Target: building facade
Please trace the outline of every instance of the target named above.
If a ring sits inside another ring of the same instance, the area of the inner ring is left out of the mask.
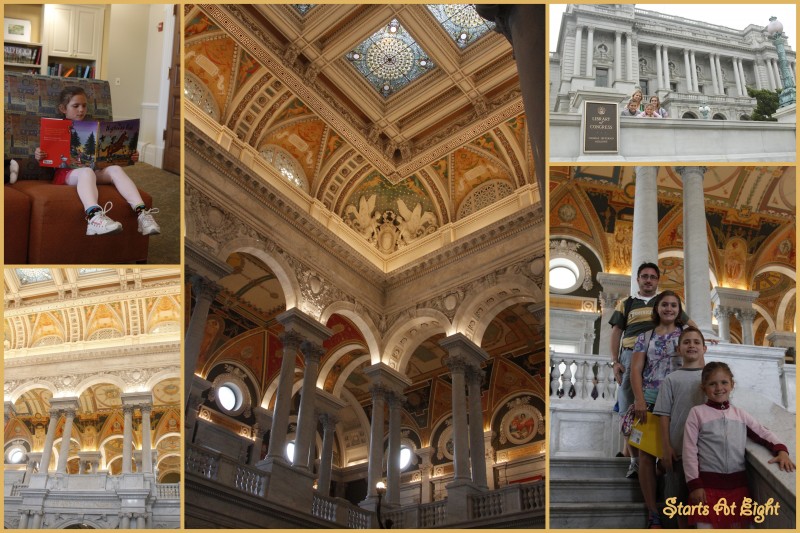
[[[64,268],[4,269],[4,526],[11,529],[55,529],[176,528],[180,526],[181,435],[180,366],[181,269],[172,268],[71,269]]]

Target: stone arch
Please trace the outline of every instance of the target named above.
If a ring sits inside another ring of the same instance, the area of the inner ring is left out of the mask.
[[[58,390],[55,384],[42,380],[38,380],[24,383],[9,393],[9,399],[13,405],[24,393],[32,390],[41,388],[50,391],[53,396],[55,396]]]
[[[370,435],[370,421],[364,410],[351,392],[346,389],[342,389],[340,397],[341,399],[346,401],[349,407],[353,409],[362,429],[364,430],[366,435]],[[344,466],[345,466],[349,463],[349,459],[346,455],[348,450],[343,441],[344,436],[343,431],[340,438],[340,449],[343,453],[343,457],[341,459]],[[339,434],[338,428],[336,433]]]
[[[268,410],[272,410],[271,401],[276,394],[280,375],[278,372],[269,384],[261,400],[260,406]],[[293,383],[291,396],[292,398],[302,386],[302,379],[295,379],[298,373],[302,374],[303,370],[301,367],[295,366],[293,374]]]
[[[275,275],[281,286],[286,304],[287,310],[295,307],[299,307],[302,301],[302,296],[299,282],[295,276],[292,268],[279,253],[265,251],[265,243],[248,237],[232,240],[223,247],[218,254],[218,258],[224,262],[233,253],[240,252],[252,255],[265,263]]]
[[[435,334],[440,333],[450,334],[453,326],[447,316],[434,308],[417,309],[413,316],[404,321],[400,320],[394,324],[387,334],[382,361],[394,369],[405,374],[406,368],[415,349],[426,339]]]
[[[110,460],[106,455],[106,444],[111,441],[118,439],[122,440],[124,445],[124,434],[122,433],[110,435],[103,439],[98,445],[98,449],[101,453],[102,464],[104,464],[106,469],[110,471],[110,463],[119,458],[121,459],[122,455],[116,456]],[[135,449],[135,444],[132,440],[132,454]],[[135,431],[132,436],[135,440]]]
[[[74,525],[79,525],[88,524],[94,529],[107,529],[112,528],[111,524],[105,520],[99,521],[87,519],[83,516],[80,518],[75,518],[73,517],[67,518],[60,522],[53,525],[52,529],[65,529]]]
[[[599,250],[590,242],[583,238],[573,235],[551,234],[549,241],[564,240],[570,240],[578,243],[592,253],[597,259],[600,264],[601,272],[607,272],[607,268],[605,264],[604,257],[601,250]]]
[[[146,391],[152,391],[157,384],[162,381],[166,379],[175,378],[181,378],[180,370],[178,366],[173,368],[168,368],[157,373],[150,377],[144,386]]]
[[[103,374],[91,376],[78,383],[75,388],[75,396],[80,397],[90,386],[107,383],[115,386],[123,392],[132,392],[128,390],[129,387],[121,377],[113,374],[107,374]]]
[[[728,118],[724,115],[726,114],[720,113],[714,113],[714,114],[712,118],[714,120],[728,120]]]
[[[318,388],[323,389],[329,374],[338,361],[343,357],[352,351],[364,348],[361,344],[354,342],[341,346],[331,354],[320,368],[316,384]],[[364,356],[360,356],[357,360],[363,361]],[[341,380],[342,374],[337,382]]]
[[[776,317],[776,325],[784,325],[786,318],[786,312],[789,305],[795,300],[797,290],[795,286],[789,290],[784,296],[780,302],[778,307],[778,311]]]
[[[338,301],[331,304],[324,309],[319,320],[325,326],[333,314],[338,314],[350,320],[359,330],[367,344],[373,364],[380,362],[380,345],[379,340],[381,336],[380,332],[369,316],[364,313],[359,313],[355,308],[354,304],[344,301]]]
[[[681,117],[681,118],[686,119],[698,119],[698,117],[695,113],[691,112],[685,112]]]
[[[367,353],[350,362],[342,371],[339,378],[334,386],[332,394],[337,397],[345,390],[344,385],[348,377],[370,357]]]
[[[775,323],[770,316],[769,311],[759,304],[754,301],[753,307],[760,316],[763,317],[767,324],[768,328],[767,333],[769,333],[777,330]],[[754,325],[754,332],[755,330],[755,323]]]
[[[166,434],[160,436],[153,445],[153,449],[157,448],[160,442],[166,439],[171,437],[175,437],[182,438],[181,434],[178,432],[171,432],[167,433],[164,433]]]
[[[544,296],[541,290],[530,278],[517,274],[505,274],[498,279],[496,283],[485,286],[465,301],[457,312],[453,322],[454,330],[450,334],[458,332],[462,333],[479,346],[486,328],[499,311],[515,303],[526,302],[536,303],[544,301]]]

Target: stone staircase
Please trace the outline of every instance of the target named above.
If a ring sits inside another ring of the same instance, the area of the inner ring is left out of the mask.
[[[549,505],[550,525],[551,529],[598,529],[639,529],[645,527],[647,517],[638,481],[624,477],[630,460],[626,458],[550,458]]]

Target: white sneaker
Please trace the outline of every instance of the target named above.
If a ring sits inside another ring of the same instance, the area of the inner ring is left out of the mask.
[[[159,208],[153,208],[149,210],[145,209],[140,212],[138,216],[138,232],[144,236],[160,234],[160,226],[155,221],[152,215],[159,213]]]
[[[112,202],[107,202],[103,208],[88,220],[87,230],[86,235],[98,235],[118,233],[122,231],[122,224],[109,218],[106,213],[110,211],[113,206]]]

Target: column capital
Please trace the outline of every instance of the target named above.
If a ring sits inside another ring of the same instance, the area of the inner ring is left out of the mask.
[[[753,321],[757,314],[756,310],[752,309],[738,309],[735,312],[735,316],[741,321],[743,320],[748,321]]]
[[[484,377],[485,373],[481,368],[473,366],[469,366],[466,370],[466,375],[467,383],[471,385],[475,385],[480,386]]]
[[[465,358],[457,356],[448,356],[443,361],[449,369],[451,373],[457,373],[466,374],[467,369],[471,366]]]
[[[704,177],[705,172],[708,170],[708,167],[702,166],[675,166],[675,170],[683,177],[692,173],[699,173],[701,177]]]
[[[331,413],[324,413],[319,416],[320,422],[322,423],[324,431],[335,431],[335,427],[339,420],[337,416]]]
[[[730,317],[733,314],[733,310],[725,306],[719,305],[714,308],[713,313],[718,320]]]
[[[283,325],[286,331],[293,331],[299,333],[307,340],[321,343],[326,339],[333,335],[333,331],[325,326],[315,319],[295,307],[288,310],[277,316],[276,320]]]
[[[289,349],[298,350],[301,345],[305,342],[305,338],[299,333],[294,331],[285,331],[278,336],[284,350]]]
[[[479,367],[485,361],[489,359],[488,353],[471,340],[461,333],[456,333],[439,341],[439,345],[448,351],[450,357],[461,358],[465,361]]]
[[[192,291],[197,299],[204,299],[213,300],[222,289],[222,287],[218,283],[198,274],[194,274],[189,277],[189,281],[192,287]]]
[[[386,399],[390,409],[400,409],[407,398],[403,395],[396,391],[391,391],[386,394]]]
[[[304,357],[306,363],[318,363],[320,359],[326,352],[326,351],[322,345],[313,341],[305,340],[300,345],[300,350]]]
[[[122,410],[125,415],[131,414],[132,415],[134,411],[135,407],[135,405],[127,404],[129,405],[124,405],[122,406]]]

